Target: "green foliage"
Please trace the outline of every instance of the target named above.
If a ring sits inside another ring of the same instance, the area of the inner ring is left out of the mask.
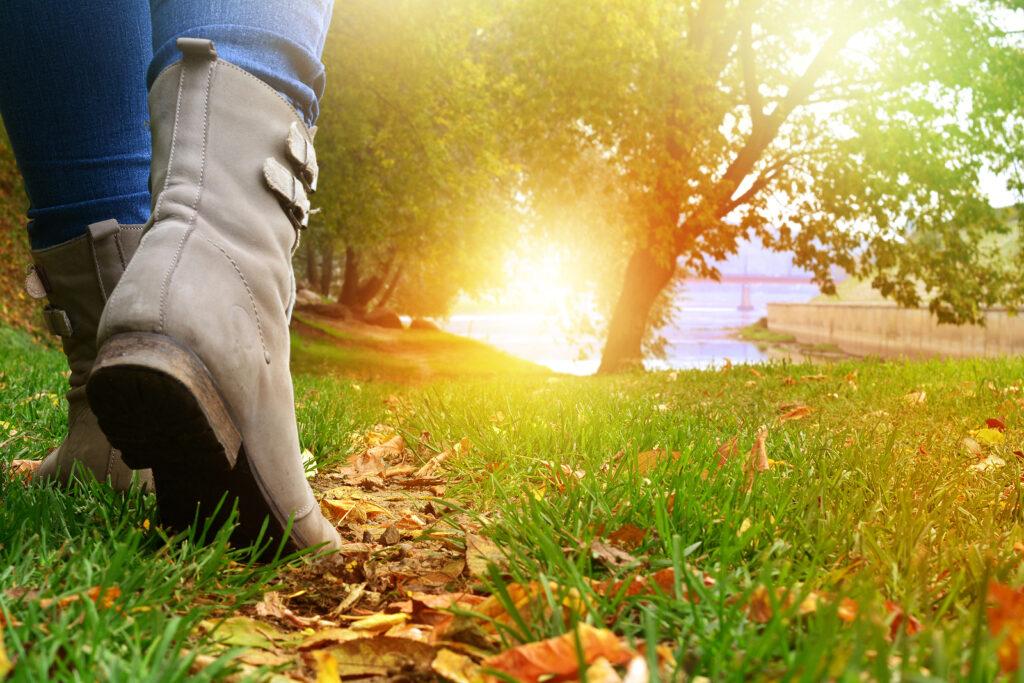
[[[1002,30],[1007,14],[1020,3],[871,0],[867,2],[792,0],[604,0],[582,3],[565,0],[505,0],[497,3],[501,19],[486,31],[495,69],[503,74],[505,103],[522,144],[516,157],[539,224],[564,226],[563,238],[603,271],[593,279],[619,277],[630,252],[649,251],[667,272],[655,292],[667,291],[671,276],[717,276],[714,261],[735,252],[739,240],[753,237],[773,249],[793,252],[796,263],[812,270],[825,291],[833,287],[831,265],[838,264],[905,306],[926,302],[943,322],[977,321],[981,307],[996,303],[1018,306],[1024,299],[1018,276],[1022,263],[1016,243],[1009,258],[995,259],[983,236],[1006,230],[978,186],[984,171],[1011,173],[1010,186],[1021,189],[1022,120],[1019,93],[1024,65],[1019,38]],[[653,324],[665,321],[664,296],[634,294],[627,279],[621,326],[643,324],[653,304]],[[579,210],[586,220],[558,222],[558,218]],[[612,251],[602,259],[590,255],[593,247]]]
[[[381,3],[370,0],[347,0],[338,4],[324,54],[330,84],[324,98],[317,142],[323,182],[316,198],[323,211],[314,221],[314,240],[336,240],[365,254],[364,262],[388,263],[393,258],[404,274],[395,299],[403,311],[413,314],[441,314],[460,291],[473,291],[494,283],[501,272],[503,249],[510,237],[508,176],[511,172],[499,144],[500,121],[489,97],[491,81],[478,57],[477,30],[487,20],[474,2],[428,3],[415,0]]]

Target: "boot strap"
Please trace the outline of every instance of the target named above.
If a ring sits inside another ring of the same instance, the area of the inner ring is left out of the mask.
[[[43,320],[49,332],[62,337],[69,337],[73,336],[73,327],[69,316],[66,311],[47,305],[42,312]]]
[[[286,139],[286,143],[288,156],[298,170],[299,177],[302,181],[307,193],[311,194],[316,191],[318,175],[318,165],[314,147],[309,138],[300,128],[298,122],[292,122]]]
[[[274,158],[269,158],[265,160],[263,168],[265,180],[268,186],[279,198],[285,211],[295,228],[301,230],[307,228],[310,209],[310,204],[304,184],[288,169]]]

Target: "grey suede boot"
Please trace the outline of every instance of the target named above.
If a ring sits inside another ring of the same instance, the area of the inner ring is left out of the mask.
[[[240,519],[234,542],[253,542],[267,519],[270,538],[283,539],[289,524],[291,547],[340,546],[339,534],[322,515],[304,474],[296,425],[289,361],[289,319],[295,295],[291,259],[310,206],[306,195],[315,188],[317,170],[311,134],[290,104],[268,85],[238,67],[218,59],[212,41],[179,38],[183,60],[168,67],[156,78],[149,95],[153,149],[151,178],[152,216],[142,243],[107,305],[99,329],[100,352],[86,391],[102,428],[132,468],[152,467],[161,519],[175,527],[190,524],[198,504],[200,516],[211,515],[225,492],[229,508],[237,498]]]
[[[142,225],[120,226],[114,219],[90,225],[86,235],[53,247],[31,252],[35,264],[26,282],[29,294],[36,298],[48,298],[49,304],[44,310],[44,321],[51,332],[60,336],[70,369],[68,400],[68,434],[63,443],[46,457],[34,474],[33,480],[55,480],[62,484],[67,484],[77,463],[88,469],[99,481],[107,481],[116,490],[128,490],[134,483],[151,487],[152,479],[148,470],[136,474],[125,465],[102,433],[86,400],[85,385],[96,356],[96,330],[106,301],[136,249],[142,234]]]

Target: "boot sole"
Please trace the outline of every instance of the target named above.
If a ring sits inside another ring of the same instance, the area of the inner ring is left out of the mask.
[[[197,515],[223,523],[236,499],[240,514],[232,542],[246,545],[258,539],[269,516],[271,537],[281,539],[283,530],[273,515],[247,460],[243,440],[230,410],[204,363],[191,351],[168,337],[150,333],[124,333],[109,338],[99,351],[86,387],[87,397],[101,428],[112,445],[121,451],[122,459],[132,469],[152,468],[161,522],[180,529],[190,526]]]

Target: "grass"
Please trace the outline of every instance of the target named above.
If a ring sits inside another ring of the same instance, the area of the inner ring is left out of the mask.
[[[1020,443],[1024,437],[1024,361],[1019,359],[914,362],[848,361],[826,365],[779,364],[592,378],[539,375],[474,375],[485,370],[482,358],[466,377],[422,376],[407,384],[367,380],[367,359],[333,356],[301,335],[298,352],[304,369],[330,367],[330,376],[302,374],[295,381],[301,437],[323,463],[345,459],[359,448],[360,436],[380,423],[395,427],[415,446],[424,431],[439,448],[469,437],[471,450],[448,462],[448,498],[480,520],[507,557],[486,583],[519,616],[498,630],[508,645],[560,634],[580,618],[633,639],[670,644],[683,680],[814,680],[989,681],[998,677],[997,640],[988,633],[984,593],[990,580],[1016,587],[1024,582]],[[116,677],[181,679],[191,656],[209,646],[192,629],[209,609],[241,604],[272,579],[276,568],[256,568],[216,543],[203,547],[144,528],[152,510],[148,498],[115,496],[94,485],[70,492],[3,484],[0,523],[4,586],[39,590],[18,600],[0,593],[0,606],[10,623],[3,631],[9,654],[18,658],[13,676],[30,680],[56,670],[63,679],[109,671]],[[3,331],[0,335],[0,419],[17,431],[3,458],[37,455],[60,438],[60,354],[33,346],[24,336]],[[120,586],[119,609],[98,609],[89,599],[44,611],[36,598],[69,596],[94,586]],[[616,569],[591,549],[632,524],[643,536],[627,549],[636,564]],[[667,590],[632,595],[594,582],[648,575],[674,568]],[[1005,442],[966,448],[964,440],[993,417],[1006,423]],[[747,453],[763,428],[771,467],[748,480]],[[719,446],[736,437],[739,450],[718,469]],[[794,403],[814,409],[802,419],[780,420]],[[533,583],[532,598],[514,607],[516,587]]]
[[[481,342],[440,331],[416,330],[388,330],[355,323],[346,323],[306,312],[297,312],[292,337],[292,366],[295,374],[340,375],[382,381],[413,382],[428,379],[507,376],[512,375],[551,375],[550,369],[497,350]]]
[[[794,336],[786,333],[781,333],[770,330],[767,325],[767,318],[762,317],[754,323],[739,329],[736,334],[737,338],[757,344],[760,348],[764,346],[793,343],[796,341]]]

